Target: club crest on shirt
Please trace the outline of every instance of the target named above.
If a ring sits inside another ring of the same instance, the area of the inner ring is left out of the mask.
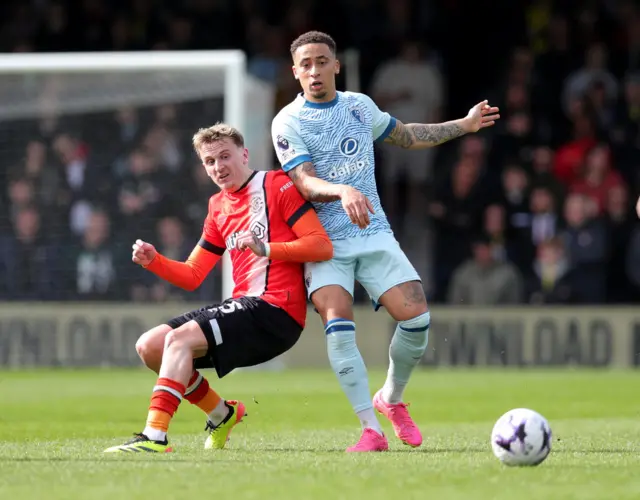
[[[264,205],[263,199],[260,197],[253,197],[250,202],[250,209],[251,213],[255,214],[260,212],[263,209]]]
[[[258,221],[254,221],[250,226],[250,232],[254,234],[257,238],[261,239],[261,240],[265,238],[267,230],[267,229],[262,223]]]
[[[351,115],[357,120],[361,123],[364,123],[364,119],[361,112],[359,108],[355,107],[357,108],[351,108],[350,111]]]

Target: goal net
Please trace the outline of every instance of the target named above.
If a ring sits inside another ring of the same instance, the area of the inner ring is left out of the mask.
[[[130,262],[131,245],[137,237],[154,243],[160,252],[176,259],[185,259],[200,235],[209,197],[216,191],[192,151],[190,139],[197,129],[223,120],[242,130],[252,153],[252,168],[272,168],[269,124],[274,113],[274,92],[270,86],[247,75],[244,53],[236,51],[156,52],[136,53],[10,54],[0,56],[0,225],[1,246],[0,300],[102,300],[158,302],[174,299],[210,303],[230,296],[232,284],[227,260],[215,270],[196,294],[184,295],[178,290],[162,283]]]

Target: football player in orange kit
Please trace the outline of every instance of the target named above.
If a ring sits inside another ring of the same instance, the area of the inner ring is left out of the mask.
[[[167,439],[169,423],[183,398],[202,409],[207,415],[206,431],[210,431],[204,448],[224,448],[231,430],[245,416],[245,407],[241,402],[222,399],[209,385],[198,369],[214,367],[220,379],[236,368],[256,365],[268,361],[289,350],[298,340],[305,324],[307,306],[302,263],[329,260],[333,254],[333,247],[312,206],[303,199],[287,175],[281,171],[253,171],[248,167],[249,155],[240,132],[224,123],[200,130],[193,137],[193,145],[209,176],[221,191],[210,198],[208,212],[201,239],[185,263],[165,258],[149,243],[137,239],[133,247],[132,261],[174,285],[189,290],[196,290],[227,249],[230,253],[235,286],[231,299],[184,314],[143,334],[136,344],[136,350],[145,364],[160,375],[153,389],[146,428],[124,444],[109,448],[104,452],[172,452]]]

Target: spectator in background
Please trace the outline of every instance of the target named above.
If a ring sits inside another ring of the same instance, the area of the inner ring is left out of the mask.
[[[180,15],[173,15],[168,21],[168,25],[167,34],[169,39],[168,43],[171,50],[193,50],[197,48],[194,38],[194,34],[193,23],[188,17]]]
[[[74,38],[75,31],[71,26],[69,19],[68,7],[61,2],[47,2],[45,15],[43,17],[43,21],[39,26],[34,38],[37,46],[47,51],[54,52],[74,50],[80,50],[78,40]]]
[[[490,241],[493,257],[497,262],[514,261],[514,247],[513,242],[509,240],[507,231],[506,220],[506,212],[504,207],[498,203],[487,206],[484,212],[484,231]]]
[[[550,147],[543,145],[539,145],[532,150],[531,165],[532,174],[531,183],[533,188],[541,187],[549,190],[553,194],[555,206],[562,206],[564,200],[565,188],[561,182],[553,175],[553,164],[554,152]]]
[[[551,0],[535,0],[529,4],[526,10],[527,27],[530,44],[534,52],[538,54],[543,52],[549,45],[547,38],[547,33],[553,12],[553,6]]]
[[[569,116],[571,124],[571,139],[558,148],[554,160],[554,165],[553,174],[564,184],[568,186],[574,183],[579,177],[581,168],[585,157],[588,151],[597,145],[596,130],[594,121],[588,112],[583,100],[577,100],[572,102],[572,108]]]
[[[603,303],[606,298],[606,279],[607,261],[609,253],[608,236],[605,226],[601,220],[595,218],[596,210],[594,202],[581,194],[573,193],[567,198],[564,209],[564,213],[567,226],[562,234],[568,253],[571,269],[575,277],[576,289],[580,291],[580,302],[585,303]]]
[[[562,240],[558,237],[539,243],[537,250],[531,276],[527,281],[527,295],[531,304],[569,304],[577,300],[578,291],[574,282]]]
[[[156,122],[147,133],[142,142],[142,146],[152,158],[154,164],[161,170],[176,173],[179,171],[183,158],[183,151],[180,145],[180,140],[175,130],[171,124],[174,119],[175,109],[173,106],[162,106],[156,109],[157,116]]]
[[[29,179],[23,176],[19,176],[10,180],[7,188],[7,192],[9,203],[9,210],[5,229],[10,229],[15,222],[15,217],[22,209],[33,206],[36,202],[36,198],[33,183],[29,181]]]
[[[614,124],[617,100],[612,96],[607,93],[604,82],[600,80],[595,80],[588,89],[586,95],[586,101],[590,107],[594,115],[596,121],[596,125],[599,130],[609,130]]]
[[[530,234],[531,240],[535,247],[544,241],[552,238],[557,234],[560,223],[560,219],[557,211],[552,193],[546,188],[541,187],[533,190],[531,196],[530,202],[531,218],[531,230]]]
[[[594,203],[597,211],[597,215],[601,215],[605,210],[608,200],[610,190],[622,184],[622,179],[618,172],[613,169],[611,165],[611,157],[610,152],[607,146],[601,144],[591,149],[586,156],[582,175],[574,184],[570,186],[570,192],[575,193],[582,194],[591,199]]]
[[[581,99],[585,97],[594,84],[601,86],[604,94],[604,100],[608,102],[615,102],[618,95],[618,83],[615,77],[608,68],[608,56],[606,47],[601,43],[597,42],[590,45],[585,52],[585,61],[583,66],[569,76],[565,84],[563,95],[563,102],[566,111],[569,111],[573,101]]]
[[[497,124],[496,132],[491,154],[492,163],[503,165],[510,161],[521,161],[525,160],[527,152],[535,135],[533,119],[531,112],[533,108],[531,100],[532,70],[532,60],[531,53],[527,48],[519,47],[513,50],[510,66],[507,73],[507,84],[503,95],[499,95],[500,108],[505,110],[504,115],[505,121]]]
[[[468,135],[459,140],[459,148],[458,152],[459,156],[459,161],[464,161],[472,163],[475,170],[477,170],[480,175],[487,173],[487,160],[486,156],[487,152],[487,143],[484,137],[479,135]]]
[[[120,299],[118,276],[118,249],[111,236],[111,222],[107,213],[101,210],[92,209],[89,220],[81,240],[80,247],[74,258],[74,267],[75,271],[73,287],[75,299],[94,300]]]
[[[69,216],[69,225],[72,233],[78,236],[83,234],[91,212],[91,202],[100,202],[106,197],[110,187],[110,180],[106,178],[101,178],[100,173],[90,162],[88,145],[79,140],[76,136],[69,133],[61,133],[54,138],[53,148],[62,166],[65,183],[66,198]]]
[[[479,166],[468,159],[457,162],[455,166],[448,184],[442,189],[437,191],[438,197],[429,204],[429,213],[434,220],[436,236],[435,255],[437,265],[434,270],[434,277],[436,292],[446,296],[447,284],[452,273],[469,255],[470,239],[472,234],[479,228],[481,216],[485,201],[479,182]]]
[[[525,171],[519,164],[509,164],[504,169],[502,175],[502,191],[503,203],[506,209],[508,225],[510,230],[517,231],[529,225],[529,180]]]
[[[625,261],[626,269],[626,273],[635,291],[634,296],[631,296],[632,300],[637,301],[640,296],[640,226],[636,225],[635,229],[631,235]],[[640,198],[638,201],[637,213],[640,218]]]
[[[439,69],[425,57],[420,43],[409,41],[403,44],[397,57],[381,64],[373,78],[372,87],[372,97],[380,108],[404,123],[435,123],[441,121],[444,98],[443,78]],[[427,182],[431,176],[433,160],[436,152],[434,148],[413,151],[389,147],[383,149],[383,161],[380,174],[384,182],[382,192],[386,212],[396,228],[401,229],[403,218],[411,228],[421,219],[426,207],[424,194]],[[401,193],[400,187],[403,180],[407,181],[405,189],[407,205],[404,217],[400,220],[401,211],[399,204],[404,197]]]
[[[635,72],[628,75],[625,81],[624,99],[619,100],[616,117],[616,122],[609,134],[619,169],[627,183],[640,184],[640,171],[638,167],[640,163],[640,72]]]
[[[621,53],[619,58],[619,67],[620,73],[627,71],[633,72],[640,70],[640,14],[638,11],[636,2],[631,1],[618,3],[619,13],[619,19],[621,23],[621,30],[626,36],[626,47],[621,47]]]
[[[522,299],[523,287],[522,278],[516,267],[510,263],[497,261],[494,257],[490,239],[484,235],[475,239],[472,244],[473,258],[460,266],[454,272],[449,290],[448,302],[453,305],[489,305],[494,306],[520,303]]]
[[[522,217],[522,224],[513,231],[514,239],[514,244],[517,248],[514,259],[517,266],[526,272],[530,271],[535,255],[537,246],[541,243],[554,237],[558,234],[561,221],[557,212],[555,202],[551,192],[546,188],[538,187],[531,192],[528,215]]]
[[[527,85],[523,83],[512,83],[507,87],[504,100],[505,102],[505,117],[515,113],[523,111],[528,111],[531,107],[529,89]]]
[[[141,221],[153,219],[157,214],[165,192],[169,191],[163,182],[153,157],[145,150],[140,148],[133,151],[129,157],[128,166],[128,173],[121,182],[118,197],[119,207],[123,220],[122,230],[131,238],[137,235],[141,238],[148,239],[149,234],[153,234],[153,230]]]
[[[274,85],[279,84],[281,76],[284,72],[285,67],[288,69],[290,65],[287,52],[287,48],[281,27],[271,26],[266,26],[261,30],[260,44],[256,47],[257,51],[251,59],[248,65],[248,72],[258,78]]]
[[[208,177],[205,169],[198,163],[194,163],[188,171],[190,175],[186,178],[184,186],[179,192],[188,192],[190,195],[181,201],[181,210],[178,212],[184,214],[187,227],[192,229],[191,237],[196,238],[200,235],[202,221],[207,215],[209,198],[218,191],[218,188],[212,183]]]
[[[636,223],[627,189],[623,184],[617,184],[610,189],[608,193],[605,218],[608,230],[610,251],[607,269],[607,300],[611,303],[623,303],[634,295],[626,270],[625,262],[632,232]]]
[[[502,133],[496,139],[494,145],[496,151],[493,155],[496,161],[503,165],[508,158],[513,158],[520,162],[530,156],[530,151],[535,141],[534,136],[532,116],[528,110],[521,110],[507,117],[504,123]]]
[[[58,286],[59,282],[57,272],[60,264],[56,258],[55,249],[41,225],[41,217],[35,206],[27,205],[19,208],[16,212],[14,218],[14,234],[5,236],[0,239],[0,292],[4,300],[47,300],[60,299]]]
[[[541,53],[535,62],[536,86],[534,93],[534,100],[539,111],[535,116],[547,130],[547,139],[553,147],[557,145],[564,128],[563,124],[566,119],[562,111],[563,110],[561,97],[564,83],[569,73],[575,66],[575,52],[570,42],[568,19],[560,15],[553,15],[543,31],[548,35]]]
[[[569,262],[570,270],[555,280],[561,288],[544,288],[542,301],[562,301],[561,284],[573,279],[574,246],[561,249],[545,242],[560,232],[563,222],[559,209],[568,193],[580,193],[597,202],[599,217],[589,201],[583,229],[567,228],[587,241],[598,226],[606,233],[609,249],[601,262],[606,274],[606,293],[609,304],[640,299],[640,286],[629,285],[640,246],[635,237],[633,203],[640,188],[640,11],[635,1],[559,3],[548,0],[514,3],[513,26],[521,25],[516,16],[526,13],[528,32],[498,34],[501,51],[511,56],[479,62],[445,41],[452,29],[474,25],[474,14],[451,3],[379,0],[281,2],[243,1],[236,4],[214,0],[187,1],[180,5],[152,0],[130,2],[38,0],[0,8],[4,14],[0,51],[138,50],[184,48],[240,48],[246,51],[250,71],[276,86],[276,111],[299,93],[285,50],[276,48],[300,33],[325,24],[339,39],[339,45],[359,50],[360,88],[385,90],[390,80],[402,81],[401,95],[384,110],[410,114],[406,120],[433,121],[444,119],[443,108],[469,109],[466,94],[497,91],[489,100],[500,100],[504,117],[488,135],[467,137],[438,149],[436,160],[427,152],[379,151],[406,157],[400,162],[384,161],[378,174],[384,204],[417,268],[428,254],[433,261],[435,301],[446,299],[451,273],[469,257],[469,236],[483,229],[491,234],[494,256],[506,255],[529,277],[546,261]],[[137,228],[137,216],[163,218],[168,213],[179,215],[184,233],[198,238],[208,197],[215,191],[200,165],[192,170],[190,139],[192,129],[221,118],[223,103],[217,96],[168,104],[160,90],[167,82],[160,77],[147,103],[129,102],[126,93],[105,95],[105,104],[118,97],[117,108],[101,108],[100,100],[86,100],[89,87],[76,94],[59,88],[59,73],[33,79],[22,89],[41,113],[24,120],[3,117],[0,163],[0,248],[20,248],[14,234],[18,214],[37,204],[47,255],[60,247],[69,257],[56,261],[57,271],[66,261],[65,280],[75,284],[76,268],[72,241],[84,240],[95,206],[102,206],[113,224],[114,236],[125,238],[128,229]],[[125,265],[119,297],[150,300],[162,298],[147,275]],[[210,301],[219,296],[217,268],[192,298]],[[130,160],[139,150],[151,160],[149,172],[133,175]],[[9,80],[0,90],[4,100],[0,108],[17,110]],[[495,53],[485,45],[491,39],[478,34],[472,52]],[[482,81],[470,85],[465,76],[477,65],[484,69]],[[90,105],[71,113],[66,105],[77,97]],[[436,251],[427,250],[429,225],[434,225]],[[434,196],[421,185],[430,185],[429,164],[433,164]],[[443,80],[454,86],[453,98],[447,100]],[[590,301],[573,292],[566,300],[575,303]],[[499,204],[506,210],[506,237],[501,222]],[[423,58],[414,44],[434,48]],[[111,236],[104,245],[117,252],[117,243]],[[594,248],[576,244],[580,254]],[[218,29],[209,29],[210,19],[217,19]],[[402,46],[407,57],[398,57],[395,50]],[[29,214],[20,223],[27,233]],[[155,233],[155,224],[140,230]],[[410,191],[405,190],[403,175],[408,178]],[[110,300],[115,294],[95,295]]]
[[[144,127],[138,110],[130,106],[124,106],[117,110],[104,125],[103,132],[107,140],[103,147],[108,150],[105,152],[105,156],[112,165],[111,170],[111,174],[119,180],[127,174],[127,158],[130,153],[140,142],[144,133]]]
[[[62,186],[62,181],[59,170],[50,161],[48,157],[48,152],[46,144],[40,140],[30,140],[26,146],[24,166],[24,173],[26,178],[32,182],[39,205],[42,206],[51,216],[51,211],[58,210],[60,202],[60,190]]]

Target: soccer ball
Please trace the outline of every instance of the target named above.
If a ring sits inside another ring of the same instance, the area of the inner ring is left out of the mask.
[[[544,462],[551,450],[552,432],[546,419],[538,413],[530,409],[518,408],[509,411],[500,417],[493,428],[491,436],[491,444],[494,455],[504,464],[510,466],[534,466]]]

